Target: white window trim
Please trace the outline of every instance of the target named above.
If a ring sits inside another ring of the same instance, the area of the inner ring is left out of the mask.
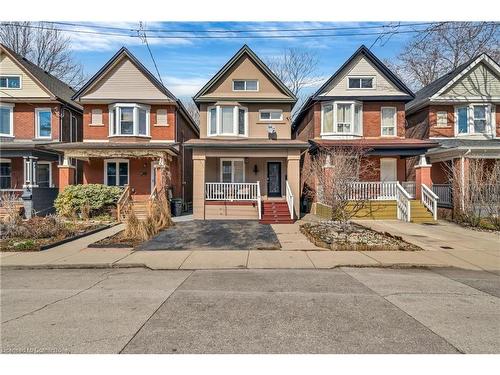
[[[117,165],[116,185],[108,185],[107,182],[108,180],[107,167],[109,163],[127,163],[127,181],[126,185],[129,185],[130,181],[130,164],[128,159],[105,159],[104,162],[104,179],[103,184],[109,186],[120,186],[119,183],[119,166]]]
[[[3,87],[0,86],[0,89],[5,90],[5,89],[10,90],[21,90],[23,87],[23,82],[22,75],[14,74],[2,74],[1,73],[0,78],[5,77],[17,77],[19,78],[20,86],[19,88],[15,88]]]
[[[242,106],[222,105],[218,105],[216,106],[209,106],[207,109],[207,137],[221,136],[242,137],[248,137],[248,108]],[[222,123],[222,112],[221,107],[233,107],[233,115],[234,133],[221,133]],[[216,107],[216,118],[217,124],[216,129],[216,133],[214,134],[211,133],[211,110]],[[244,120],[244,134],[239,134],[239,125],[238,121],[239,117],[239,113],[238,113],[240,109],[245,111]]]
[[[459,104],[454,107],[454,137],[473,136],[489,136],[496,137],[496,115],[494,110],[494,106],[490,103],[465,103],[461,105]],[[486,131],[483,133],[476,133],[474,130],[474,122],[473,107],[476,106],[486,106],[486,118],[487,122],[485,127]],[[461,108],[467,108],[467,133],[459,133],[458,124],[458,110]]]
[[[52,175],[52,162],[48,161],[38,161],[37,159],[37,169],[38,167],[38,165],[49,165],[49,187],[52,188],[54,187]],[[38,180],[38,176],[37,178],[37,185],[39,186],[40,181]],[[38,169],[37,171],[38,174]]]
[[[150,106],[136,103],[115,103],[108,106],[109,110],[108,131],[109,137],[139,137],[150,138]],[[113,124],[115,120],[113,115],[113,111],[116,107],[118,116],[119,116],[121,107],[133,107],[133,134],[121,134],[121,126],[117,127],[118,134],[112,134]],[[146,111],[146,135],[139,134],[139,130],[138,109],[142,109]]]
[[[263,109],[259,110],[259,121],[264,122],[276,122],[283,121],[283,110],[279,109]],[[278,119],[271,119],[273,118],[266,119],[262,119],[262,117],[261,117],[263,112],[279,112],[280,114],[280,118]]]
[[[380,128],[381,134],[380,132],[381,137],[396,137],[398,136],[397,132],[398,128],[397,119],[397,107],[391,106],[384,106],[380,108],[380,119],[381,123]],[[386,126],[384,127],[383,124],[383,118],[382,113],[384,109],[393,109],[394,111],[394,117],[393,115],[394,121],[394,134],[390,135],[384,135],[383,132],[383,128],[385,128],[390,128]]]
[[[247,182],[246,181],[246,170],[245,172],[246,167],[244,158],[221,158],[220,161],[220,181],[222,184],[223,180],[223,161],[231,161],[231,183],[234,183],[234,161],[242,161],[243,163],[243,183]]]
[[[156,123],[153,125],[155,126],[162,127],[167,127],[169,126],[168,121],[168,110],[165,108],[158,108],[156,111]],[[164,123],[162,123],[158,122],[158,112],[161,111],[165,111],[166,122]]]
[[[9,133],[0,133],[0,136],[3,137],[14,137],[14,131],[13,133],[14,127],[13,117],[14,107],[16,105],[9,103],[0,103],[0,107],[9,109],[10,111],[10,129]]]
[[[102,126],[103,124],[103,110],[100,108],[93,108],[91,111],[91,120],[89,125],[92,126]],[[93,121],[94,111],[100,111],[101,118],[101,122],[99,123]]]
[[[375,90],[376,88],[376,76],[362,76],[352,75],[348,75],[346,78],[346,89],[349,90]],[[372,87],[370,88],[350,88],[349,85],[349,80],[350,78],[357,79],[372,79]]]
[[[233,79],[232,82],[232,91],[235,92],[258,92],[260,88],[260,84],[258,79]],[[243,90],[239,90],[235,89],[234,85],[235,81],[244,81],[245,83],[245,87]],[[247,83],[247,81],[256,81],[257,85],[256,86],[256,90],[250,90],[246,89]]]
[[[435,126],[439,128],[443,128],[448,127],[448,112],[446,111],[437,111],[436,114],[436,124]],[[445,114],[446,122],[444,125],[440,125],[439,122],[439,114]]]
[[[52,139],[52,109],[50,108],[35,108],[35,138],[38,139]],[[42,112],[50,112],[50,135],[48,136],[41,136],[40,134],[39,113]]]
[[[321,105],[321,130],[320,137],[327,136],[348,136],[363,137],[363,106],[362,102],[356,101],[334,101],[332,102],[326,102]],[[361,106],[360,114],[359,133],[356,133],[352,131],[350,133],[340,132],[337,131],[337,104],[349,104],[352,106],[351,117],[351,129],[355,130],[354,129],[354,118],[355,106],[357,105]],[[333,105],[333,132],[324,132],[324,125],[323,121],[324,117],[324,107],[328,105]]]

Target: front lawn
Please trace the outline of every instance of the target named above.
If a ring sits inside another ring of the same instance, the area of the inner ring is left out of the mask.
[[[404,241],[401,237],[393,236],[388,233],[380,233],[354,223],[348,223],[345,228],[335,221],[320,221],[301,225],[300,230],[316,246],[339,251],[358,251],[395,250],[414,251],[423,250],[419,247]]]

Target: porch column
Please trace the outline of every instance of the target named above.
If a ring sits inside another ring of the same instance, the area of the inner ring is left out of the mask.
[[[198,155],[195,151],[193,154],[193,215],[194,219],[204,219],[205,217],[205,163],[206,158],[205,155]]]
[[[75,167],[70,164],[68,158],[64,157],[62,165],[58,165],[59,171],[59,191],[62,191],[66,186],[71,185],[73,184],[75,173]]]
[[[36,167],[38,158],[37,157],[29,156],[25,157],[23,157],[24,161],[23,166],[24,177],[23,184],[23,188],[28,188],[37,187],[37,178]]]
[[[419,165],[415,166],[416,176],[415,182],[416,182],[415,190],[416,188],[415,197],[416,200],[421,200],[422,194],[422,184],[425,184],[427,187],[432,188],[431,169],[432,165],[427,163],[425,155],[420,155]]]
[[[291,189],[294,199],[294,214],[296,218],[300,218],[300,153],[297,149],[297,154],[288,155],[287,160],[287,179]]]

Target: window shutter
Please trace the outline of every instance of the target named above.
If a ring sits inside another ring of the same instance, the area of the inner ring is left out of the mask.
[[[156,113],[157,117],[156,122],[158,125],[167,125],[167,110],[165,109],[158,109]]]
[[[91,118],[91,124],[102,124],[102,110],[100,109],[92,109]]]

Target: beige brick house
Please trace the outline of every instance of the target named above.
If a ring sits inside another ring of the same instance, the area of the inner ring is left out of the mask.
[[[246,44],[219,71],[193,98],[200,111],[200,139],[190,139],[184,146],[193,150],[193,210],[195,219],[259,219],[263,222],[290,222],[299,216],[300,178],[300,153],[308,147],[306,142],[291,139],[291,111],[297,100],[295,96],[271,71]]]

